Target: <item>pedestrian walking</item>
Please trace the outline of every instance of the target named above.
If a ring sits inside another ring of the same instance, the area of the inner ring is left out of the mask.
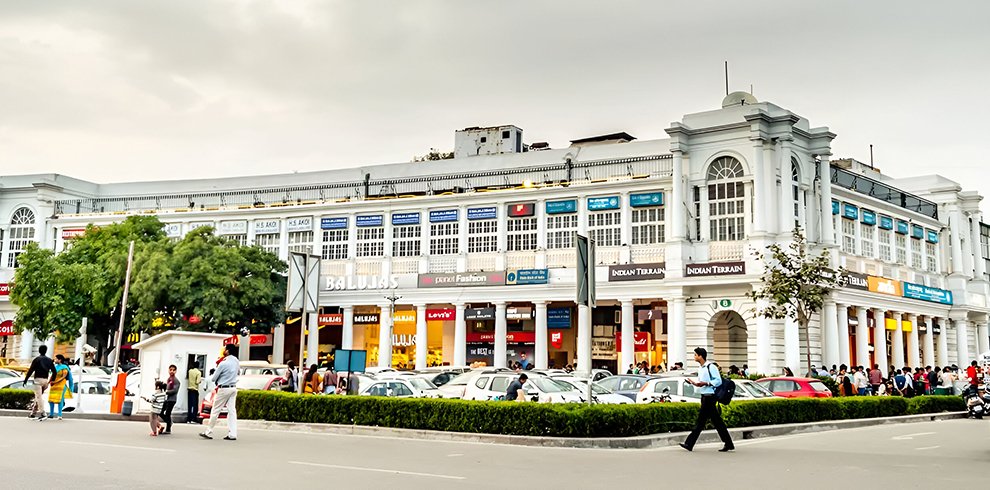
[[[34,402],[29,418],[38,418],[38,420],[46,420],[44,392],[48,388],[51,378],[54,374],[55,370],[55,366],[52,360],[45,355],[48,347],[42,344],[39,348],[39,355],[33,359],[28,371],[25,374],[25,384],[33,378]]]
[[[883,377],[878,364],[874,364],[872,369],[869,371],[868,376],[870,386],[874,395],[880,395],[880,388],[883,383]]]
[[[687,380],[692,384],[700,388],[698,391],[701,395],[701,408],[694,429],[680,446],[691,452],[697,440],[707,423],[711,421],[724,445],[719,451],[726,452],[734,450],[734,445],[723,421],[714,395],[715,389],[722,384],[721,376],[714,367],[712,362],[707,361],[707,350],[698,346],[694,351],[695,360],[700,366],[697,380]]]
[[[312,364],[305,377],[304,392],[306,394],[321,394],[321,378],[318,372],[318,364]]]
[[[947,366],[942,372],[940,376],[940,385],[942,388],[947,390],[946,395],[953,395],[955,391],[954,388],[954,384],[955,380],[951,368]]]
[[[978,388],[980,380],[978,362],[974,360],[968,368],[967,367],[966,374],[970,385],[973,389],[975,393]]]
[[[202,373],[197,362],[193,362],[187,374],[187,423],[198,423],[199,419],[199,390],[202,379]]]
[[[51,379],[48,399],[49,405],[49,413],[48,418],[55,418],[57,409],[57,416],[58,420],[62,420],[62,414],[66,398],[71,398],[74,385],[73,379],[66,358],[60,354],[56,356],[55,372]]]
[[[283,377],[283,390],[292,393],[296,393],[298,384],[298,376],[295,369],[295,364],[293,360],[289,360],[287,363],[287,368],[284,376]]]
[[[236,419],[236,386],[239,370],[239,362],[237,358],[238,346],[231,344],[225,345],[224,357],[217,367],[213,379],[217,387],[217,391],[211,412],[209,423],[206,429],[200,436],[206,439],[212,439],[212,433],[218,419],[219,414],[223,408],[227,408],[227,415],[228,433],[224,440],[237,440]]]
[[[339,382],[339,378],[333,367],[332,365],[324,375],[323,380],[323,390],[324,394],[337,394],[337,386]]]
[[[868,377],[865,372],[864,366],[858,366],[853,377],[855,383],[855,387],[859,396],[864,396],[869,394],[870,385]]]
[[[903,397],[912,397],[912,379],[909,367],[904,367],[901,373],[894,375],[894,389],[896,394]]]
[[[172,426],[172,412],[177,401],[177,394],[181,385],[176,375],[177,369],[176,365],[170,365],[168,369],[169,376],[165,382],[166,386],[165,392],[166,394],[166,399],[163,405],[162,415],[162,419],[166,425],[163,434],[170,435]]]
[[[166,391],[166,384],[162,381],[155,381],[156,392],[150,397],[141,397],[146,401],[152,404],[149,416],[149,420],[151,431],[150,436],[158,436],[164,429],[160,422],[162,413],[167,396]]]

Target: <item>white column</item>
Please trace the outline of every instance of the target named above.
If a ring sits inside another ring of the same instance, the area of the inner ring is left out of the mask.
[[[885,314],[883,310],[879,309],[873,310],[875,324],[874,331],[874,352],[875,364],[879,365],[882,372],[886,374],[889,367],[889,361],[887,355],[886,329]]]
[[[507,333],[506,310],[506,302],[495,302],[495,328],[494,351],[494,367],[506,367],[507,363],[507,352],[506,337]]]
[[[837,328],[838,338],[837,343],[839,363],[850,366],[851,361],[849,335],[848,305],[837,304]]]
[[[950,364],[949,360],[948,341],[948,333],[949,323],[948,319],[933,318],[933,325],[937,322],[940,327],[940,333],[937,339],[937,363],[943,367]]]
[[[428,342],[427,333],[426,308],[426,304],[416,304],[416,329],[415,340],[416,344],[415,349],[415,357],[416,369],[425,369],[427,365]]]
[[[977,333],[978,332],[977,344],[978,350],[977,354],[982,354],[990,351],[990,331],[988,331],[988,323],[982,323],[978,325]]]
[[[864,366],[864,368],[871,368],[870,364],[869,347],[870,341],[868,323],[868,313],[867,309],[861,306],[857,306],[856,348],[856,364]]]
[[[673,365],[676,361],[684,362],[685,367],[688,365],[686,358],[686,297],[674,297],[672,302],[667,303],[670,307],[668,318],[668,365]],[[627,366],[619,366],[623,368]]]
[[[632,301],[621,301],[621,336],[622,340],[621,347],[622,354],[620,363],[618,367],[618,372],[623,372],[630,365],[635,363],[634,323],[634,309]]]
[[[832,169],[829,163],[829,155],[818,155],[821,160],[818,164],[818,173],[821,174],[821,208],[819,213],[822,227],[822,232],[818,241],[826,245],[833,245],[835,242],[835,230],[832,229]]]
[[[794,229],[794,219],[792,181],[792,167],[790,153],[790,143],[788,139],[782,137],[779,141],[778,148],[778,157],[780,165],[779,209],[779,224],[781,234],[788,234]]]
[[[455,307],[456,311],[455,316],[454,353],[454,366],[462,366],[466,365],[466,334],[465,303],[455,303]]]
[[[970,364],[971,359],[968,347],[968,338],[969,324],[968,320],[964,318],[965,319],[952,320],[956,327],[957,353],[957,364],[962,368],[964,368]]]
[[[925,366],[935,366],[936,364],[935,360],[934,337],[934,317],[930,316],[926,318],[927,327],[927,331],[923,339],[923,361]]]
[[[285,342],[285,327],[283,324],[279,324],[274,328],[273,335],[273,347],[272,362],[275,364],[282,364],[286,361],[284,360]]]
[[[81,323],[80,333],[75,342],[73,358],[76,359],[80,366],[84,365],[83,358],[84,354],[84,350],[83,346],[86,344],[87,332],[88,318],[84,317]]]
[[[767,231],[766,222],[768,218],[767,214],[768,202],[773,196],[764,193],[765,185],[765,181],[768,177],[765,171],[763,160],[763,147],[764,143],[762,139],[754,140],[754,156],[752,169],[754,169],[753,195],[754,199],[753,220],[753,230],[758,233]],[[768,371],[759,371],[762,373]]]
[[[28,330],[24,330],[21,334],[21,342],[19,356],[20,359],[31,360],[33,357],[33,348],[34,336],[32,332]]]
[[[823,333],[823,361],[826,366],[836,365],[840,363],[838,332],[839,327],[837,318],[838,308],[835,302],[829,300],[824,303],[820,316],[820,323]],[[793,370],[795,366],[787,365]],[[799,374],[796,370],[794,374]]]
[[[354,349],[354,339],[353,306],[344,306],[342,309],[342,348],[349,350]]]
[[[892,362],[896,369],[905,368],[904,345],[903,324],[902,326],[903,316],[901,312],[894,312],[893,315],[896,325],[892,340]]]
[[[391,367],[392,349],[392,331],[393,315],[389,304],[379,305],[380,311],[379,345],[378,358],[378,367],[383,368]]]
[[[535,367],[538,369],[548,369],[548,331],[547,318],[548,308],[547,302],[543,301],[534,301],[535,311],[535,333],[536,337],[535,342],[535,350],[534,354],[535,360]]]
[[[763,149],[763,153],[764,175],[765,175],[763,191],[766,197],[767,207],[763,210],[766,214],[766,223],[767,231],[772,234],[778,232],[779,223],[773,212],[776,201],[777,190],[776,167],[773,157],[773,146],[769,144],[764,144]]]
[[[787,317],[784,322],[784,338],[785,360],[785,366],[789,367],[797,376],[803,376],[807,373],[801,370],[801,355],[800,350],[799,327],[798,323],[792,317]]]
[[[907,361],[909,362],[909,366],[913,368],[922,367],[921,364],[919,344],[919,334],[917,324],[917,315],[909,313],[908,318],[912,325],[911,332],[908,333],[907,345],[908,353]]]
[[[314,312],[307,315],[308,323],[307,354],[307,364],[310,365],[319,363],[319,339],[318,316],[317,312]]]
[[[589,356],[591,349],[591,339],[592,335],[591,328],[592,325],[590,309],[586,306],[582,305],[578,305],[577,358],[578,363],[577,371],[580,373],[586,373],[590,372],[591,366],[591,360]]]
[[[771,344],[771,323],[769,318],[758,314],[756,318],[757,336],[756,356],[757,362],[756,370],[755,372],[768,375],[772,373]],[[768,301],[762,299],[757,301],[757,308],[760,312],[768,306]]]
[[[980,230],[980,223],[982,219],[982,213],[974,212],[969,215],[972,221],[970,228],[972,237],[971,239],[973,255],[975,279],[982,280],[986,272],[986,265],[982,256],[982,252]],[[987,352],[981,348],[980,353]]]
[[[964,233],[961,212],[960,210],[954,209],[949,213],[950,232],[949,230],[951,249],[951,273],[954,275],[964,274],[965,270],[963,266],[964,262],[962,257],[963,253],[962,248],[961,237]]]
[[[681,151],[673,151],[673,169],[671,199],[671,241],[684,241],[686,238],[686,226],[685,201],[683,156]]]

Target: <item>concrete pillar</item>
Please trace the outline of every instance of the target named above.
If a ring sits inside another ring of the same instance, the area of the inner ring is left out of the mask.
[[[591,369],[591,360],[589,355],[591,350],[591,340],[592,334],[591,329],[592,325],[590,309],[586,306],[582,305],[578,305],[578,311],[577,354],[578,366],[577,371],[580,373],[589,373]]]
[[[908,332],[907,345],[908,353],[907,360],[912,368],[922,367],[920,358],[919,335],[917,323],[917,315],[909,313],[908,318],[912,326],[911,331]]]
[[[982,323],[978,325],[977,333],[978,331],[977,344],[978,350],[977,355],[982,354],[990,351],[990,331],[988,331],[988,323]]]
[[[273,347],[272,362],[275,364],[283,364],[285,361],[284,357],[285,351],[285,326],[282,324],[278,324],[273,330]]]
[[[349,350],[354,349],[354,326],[353,322],[354,318],[353,313],[353,306],[344,306],[342,309],[342,348]]]
[[[314,312],[307,315],[308,325],[307,350],[307,367],[312,364],[319,364],[319,339],[318,316],[317,312]]]
[[[393,316],[390,304],[379,305],[380,311],[379,345],[378,358],[378,367],[383,368],[391,367],[392,349],[392,336]]]
[[[827,300],[824,304],[820,314],[820,324],[823,331],[823,362],[828,366],[840,363],[838,332],[839,328],[838,319],[838,307],[833,301]],[[793,370],[795,366],[787,365]],[[794,374],[798,374],[796,370]]]
[[[455,303],[455,310],[456,308],[455,319],[454,348],[454,366],[462,366],[466,365],[466,334],[465,303]]]
[[[875,324],[874,333],[874,352],[875,364],[879,365],[882,372],[886,373],[889,368],[889,362],[887,354],[886,328],[885,315],[884,310],[878,309],[873,310]]]
[[[774,215],[773,211],[775,208],[776,198],[779,194],[777,190],[776,166],[773,157],[773,146],[769,144],[763,144],[763,153],[764,175],[766,176],[762,190],[765,193],[767,205],[766,211],[766,227],[768,232],[772,234],[779,232],[779,221]]]
[[[86,343],[87,334],[88,318],[84,317],[81,323],[80,333],[75,342],[73,357],[79,364],[81,366],[85,364],[83,361],[84,351],[84,346]]]
[[[672,241],[685,241],[687,236],[686,229],[686,215],[685,204],[686,198],[684,184],[684,174],[683,155],[681,151],[673,151],[673,166],[671,200],[671,237]]]
[[[832,197],[829,155],[820,155],[819,169],[821,190],[820,195],[820,206],[821,234],[819,241],[826,245],[835,245],[834,234],[832,208],[831,202]]]
[[[547,302],[543,301],[534,301],[535,313],[535,336],[536,334],[534,355],[535,361],[535,367],[538,369],[548,369],[548,333]]]
[[[634,309],[632,301],[621,301],[621,360],[618,368],[618,372],[622,372],[630,365],[635,363],[634,322]]]
[[[505,301],[495,302],[495,328],[494,351],[494,367],[506,367],[507,363],[507,350],[506,339],[507,333],[506,310],[506,305]]]
[[[34,357],[33,352],[33,348],[34,336],[32,332],[28,330],[24,330],[21,334],[21,340],[20,351],[18,357],[21,359],[30,360]]]
[[[416,369],[423,369],[427,367],[428,342],[427,333],[426,308],[426,304],[418,304],[416,307],[416,329],[415,340],[416,344],[415,349],[415,361]]]
[[[796,320],[788,316],[784,322],[784,338],[785,360],[785,365],[793,371],[795,375],[802,376],[807,373],[801,370],[801,362],[802,362],[800,349],[799,326]]]
[[[778,154],[780,173],[779,202],[779,224],[781,234],[789,234],[794,228],[794,222],[793,195],[792,166],[790,152],[790,144],[789,137],[781,137],[778,143]]]
[[[972,221],[970,226],[971,232],[971,240],[973,252],[974,269],[975,279],[979,280],[983,280],[986,273],[986,265],[982,255],[980,228],[980,223],[982,220],[982,213],[978,212],[974,212],[969,215]],[[981,348],[980,353],[986,352],[986,350]]]
[[[923,362],[925,366],[935,366],[936,364],[935,360],[934,337],[934,317],[926,317],[927,331],[923,339]]]
[[[905,366],[904,348],[903,321],[903,315],[899,312],[894,312],[893,315],[896,325],[892,340],[892,361],[895,368],[900,369]]]
[[[957,353],[957,362],[958,366],[963,367],[968,366],[972,359],[969,351],[968,344],[969,321],[965,318],[960,319],[954,319],[953,321],[956,327]]]
[[[848,305],[837,304],[837,328],[838,338],[837,343],[839,359],[839,363],[849,365],[851,364],[849,328]]]
[[[770,319],[758,314],[756,317],[757,337],[756,356],[756,372],[762,374],[772,374],[771,343],[771,324]],[[768,300],[757,300],[757,311],[761,311],[768,306]]]
[[[940,333],[937,339],[937,363],[942,366],[950,365],[948,346],[948,333],[949,323],[948,319],[933,318],[933,325],[935,324],[936,320],[940,326]]]
[[[855,364],[864,366],[864,368],[870,368],[869,344],[870,344],[868,321],[868,310],[861,306],[857,306],[856,348]]]
[[[963,266],[964,262],[962,257],[963,253],[961,238],[963,234],[963,227],[961,211],[957,209],[953,209],[949,214],[950,232],[949,230],[950,239],[951,261],[951,274],[956,275],[964,274],[965,270]]]
[[[668,318],[668,365],[672,365],[677,361],[683,362],[687,367],[686,352],[686,298],[682,297],[675,297],[672,301],[668,303],[670,307]]]
[[[772,198],[772,196],[764,193],[765,185],[765,180],[769,178],[766,173],[763,162],[763,148],[764,142],[761,138],[754,141],[754,157],[752,167],[754,171],[753,194],[754,201],[753,218],[753,230],[758,233],[763,233],[767,231],[766,222],[769,216],[768,210],[769,208],[768,203]]]

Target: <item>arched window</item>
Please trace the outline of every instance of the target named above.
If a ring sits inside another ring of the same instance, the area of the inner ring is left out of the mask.
[[[735,158],[726,156],[715,160],[710,166],[707,174],[710,235],[710,241],[737,241],[745,238],[745,185],[742,179],[744,175],[742,164]]]
[[[801,219],[801,209],[804,203],[804,196],[800,189],[799,163],[797,159],[792,156],[791,161],[792,193],[793,212],[794,222],[794,227],[796,228],[800,227]]]
[[[22,207],[16,210],[12,216],[9,231],[9,247],[7,263],[7,267],[12,268],[16,267],[16,257],[25,250],[28,244],[34,241],[35,235],[35,213],[28,208]]]

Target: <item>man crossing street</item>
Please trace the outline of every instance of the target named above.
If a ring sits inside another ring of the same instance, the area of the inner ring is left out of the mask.
[[[698,387],[701,395],[701,407],[695,428],[680,446],[691,452],[697,440],[710,419],[724,445],[719,451],[726,452],[734,450],[734,445],[723,421],[716,403],[715,388],[722,384],[721,376],[712,362],[707,361],[707,350],[701,347],[694,349],[695,355],[695,360],[700,366],[698,374],[698,380],[689,382]]]
[[[211,411],[209,424],[204,432],[199,435],[206,439],[212,439],[212,433],[222,408],[227,408],[227,414],[228,434],[223,439],[232,441],[237,439],[236,420],[236,397],[237,391],[236,387],[239,370],[238,351],[238,345],[228,344],[225,348],[225,357],[218,365],[212,378],[217,387],[217,393]]]

